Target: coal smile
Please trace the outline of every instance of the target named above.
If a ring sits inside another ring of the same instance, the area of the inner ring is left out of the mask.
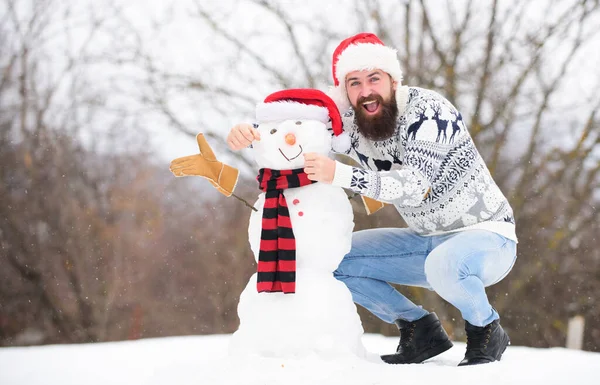
[[[299,145],[300,150],[298,154],[295,156],[291,158],[289,158],[285,155],[281,149],[280,147],[279,150],[282,155],[288,162],[297,158],[302,154],[303,150],[301,145]]]

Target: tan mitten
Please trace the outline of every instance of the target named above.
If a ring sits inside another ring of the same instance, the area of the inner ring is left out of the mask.
[[[386,204],[386,203],[378,201],[374,199],[360,195],[368,215],[374,214],[374,213],[383,208]]]
[[[199,154],[178,158],[173,160],[170,165],[170,170],[176,177],[189,176],[200,176],[206,178],[216,189],[227,197],[231,196],[238,180],[239,172],[237,169],[227,165],[217,160],[211,148],[202,133],[197,135],[197,141],[200,152]]]

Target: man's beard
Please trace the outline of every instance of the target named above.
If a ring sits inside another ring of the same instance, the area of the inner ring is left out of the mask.
[[[367,97],[362,97],[357,100],[357,106],[353,106],[357,126],[360,133],[369,140],[380,141],[387,139],[393,136],[396,130],[398,111],[394,90],[391,88],[391,99],[385,102],[381,96],[382,95],[374,94]],[[362,104],[372,100],[378,100],[380,111],[375,115],[369,115]]]

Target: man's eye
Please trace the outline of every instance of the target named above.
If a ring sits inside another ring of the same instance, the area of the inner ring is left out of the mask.
[[[270,132],[270,134],[275,134],[277,131],[277,129],[272,129]]]
[[[359,85],[359,82],[351,82],[350,85],[351,87]]]
[[[370,79],[374,82],[379,80],[379,78],[377,77],[373,77]]]

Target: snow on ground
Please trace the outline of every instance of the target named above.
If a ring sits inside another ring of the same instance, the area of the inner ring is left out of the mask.
[[[290,359],[252,357],[244,360],[230,358],[227,353],[230,335],[221,335],[165,338],[122,342],[75,345],[53,345],[37,347],[0,348],[0,385],[102,385],[107,384],[142,385],[191,385],[278,385],[338,385],[458,384],[462,385],[483,383],[487,385],[510,384],[544,385],[572,383],[582,385],[599,383],[600,353],[581,352],[562,348],[540,349],[510,346],[501,362],[473,367],[455,367],[464,354],[465,343],[456,343],[452,349],[423,364],[401,365],[387,365],[377,360],[376,354],[393,352],[398,339],[367,333],[363,338],[364,345],[373,354],[372,361],[348,357],[309,357]]]

